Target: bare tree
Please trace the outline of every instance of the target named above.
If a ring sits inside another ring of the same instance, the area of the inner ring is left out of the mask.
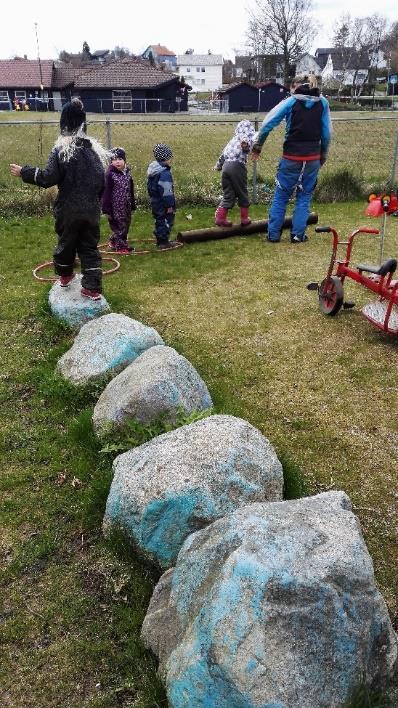
[[[135,55],[127,48],[116,45],[113,50],[110,51],[107,57],[107,61],[111,61],[117,59],[124,59],[129,57],[133,57]]]
[[[398,73],[398,22],[394,22],[389,28],[386,33],[382,41],[381,47],[387,55],[389,59],[390,64],[390,68],[394,73]]]
[[[308,48],[317,31],[317,26],[311,14],[312,10],[312,0],[256,0],[254,9],[249,10],[250,19],[247,34],[248,44],[253,55],[279,55],[282,66],[284,84],[289,81],[289,69]]]
[[[382,41],[387,25],[386,19],[378,14],[366,17],[352,17],[348,14],[343,14],[334,26],[334,34],[333,38],[334,44],[334,64],[338,73],[333,78],[337,81],[339,94],[348,84],[351,88],[351,94],[353,98],[360,96],[365,85],[375,80]]]

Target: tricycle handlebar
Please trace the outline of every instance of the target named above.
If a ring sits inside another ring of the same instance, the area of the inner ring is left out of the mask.
[[[315,227],[315,232],[318,233],[330,233],[331,231],[331,227],[327,226],[319,226]]]

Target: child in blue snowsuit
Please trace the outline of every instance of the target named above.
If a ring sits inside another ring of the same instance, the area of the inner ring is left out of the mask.
[[[164,250],[177,247],[176,241],[169,241],[170,232],[174,223],[176,206],[171,168],[172,150],[166,145],[161,143],[155,145],[153,152],[155,160],[150,163],[147,173],[147,187],[152,209],[152,213],[155,220],[154,233],[157,243],[157,247]]]
[[[319,94],[319,89],[311,87],[307,77],[298,77],[292,80],[291,90],[292,95],[281,102],[268,113],[255,139],[252,151],[252,159],[258,159],[262,146],[270,132],[285,119],[286,129],[282,155],[276,177],[276,188],[269,214],[267,241],[280,242],[282,227],[288,202],[295,189],[296,194],[290,238],[292,243],[298,243],[308,240],[305,231],[310,210],[311,199],[316,185],[319,170],[326,160],[332,132],[329,106],[327,100]]]

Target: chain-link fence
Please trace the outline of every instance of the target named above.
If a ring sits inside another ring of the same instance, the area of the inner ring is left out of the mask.
[[[224,146],[234,134],[235,126],[242,117],[221,115],[210,117],[183,115],[155,118],[149,115],[134,119],[129,116],[106,118],[88,117],[88,133],[109,147],[123,146],[134,175],[138,204],[147,204],[146,183],[147,166],[153,158],[152,149],[156,142],[168,143],[173,151],[173,173],[178,204],[216,204],[221,193],[220,173],[213,171],[213,167]],[[363,114],[359,116],[336,116],[332,114],[334,134],[329,157],[320,174],[317,197],[324,201],[364,196],[370,191],[395,187],[398,143],[398,119],[394,116]],[[0,125],[0,214],[9,215],[17,211],[35,212],[39,203],[48,197],[44,191],[34,197],[31,187],[9,176],[9,162],[43,166],[59,132],[58,114],[45,114],[42,120],[32,120],[25,114],[21,120],[8,121],[3,113]],[[264,145],[259,163],[248,162],[248,169],[253,201],[268,202],[274,186],[274,178],[282,147],[284,127],[280,127],[272,132]],[[262,120],[249,116],[258,129]]]

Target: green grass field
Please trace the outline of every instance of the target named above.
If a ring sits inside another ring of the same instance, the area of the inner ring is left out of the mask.
[[[220,194],[220,174],[211,170],[223,147],[232,136],[235,126],[242,116],[211,116],[190,118],[177,116],[162,118],[163,122],[153,122],[153,117],[138,118],[135,124],[126,124],[126,120],[132,116],[125,116],[112,125],[112,145],[125,147],[135,180],[138,202],[147,205],[146,170],[152,158],[152,147],[157,142],[167,142],[174,151],[173,171],[179,204],[215,204]],[[322,186],[325,179],[346,169],[355,176],[363,195],[387,184],[391,171],[398,124],[398,119],[382,121],[383,114],[361,113],[357,116],[362,120],[354,120],[355,116],[333,112],[334,137],[329,158],[320,175],[318,196],[324,201],[341,199],[338,191],[329,189],[322,196]],[[48,201],[49,193],[36,193],[33,197],[30,188],[9,176],[9,163],[43,165],[58,134],[58,124],[45,125],[49,118],[58,121],[58,114],[20,114],[4,112],[0,115],[0,215],[11,216],[17,212],[27,214],[36,213],[39,204]],[[259,183],[258,200],[263,204],[269,197],[269,189],[273,187],[276,167],[281,151],[283,128],[279,127],[270,136],[265,145],[257,169]],[[105,122],[89,124],[89,133],[106,144]],[[42,125],[30,124],[33,118],[44,121]],[[93,115],[89,119],[104,121],[105,117]],[[253,166],[250,162],[248,172],[251,183]],[[12,125],[4,125],[5,119],[14,121]],[[367,120],[376,114],[378,119]]]
[[[53,374],[57,358],[70,346],[73,336],[49,315],[46,304],[49,286],[33,280],[30,270],[40,262],[50,259],[54,242],[52,217],[14,218],[0,221],[0,328],[0,376],[1,534],[3,611],[0,703],[8,708],[128,707],[151,708],[167,705],[152,658],[140,647],[139,630],[158,574],[145,566],[123,545],[110,545],[102,539],[101,522],[111,477],[111,455],[102,454],[92,432],[90,416],[99,391],[94,388],[77,392]],[[293,247],[285,237],[279,246],[266,244],[260,235],[194,245],[156,256],[123,258],[119,272],[104,280],[105,294],[113,309],[157,328],[163,339],[191,361],[208,384],[217,411],[241,416],[256,426],[272,441],[284,465],[288,497],[339,488],[349,493],[374,562],[377,581],[396,623],[398,606],[396,585],[398,488],[397,479],[397,341],[377,331],[360,315],[359,306],[368,300],[366,292],[353,285],[347,288],[347,297],[356,299],[357,307],[329,319],[319,313],[316,294],[306,289],[306,282],[324,277],[330,251],[329,237],[309,229],[309,243]],[[318,205],[321,223],[331,223],[344,233],[362,224],[376,224],[363,216],[364,203]],[[189,207],[177,211],[176,231],[212,224],[213,209]],[[354,252],[353,262],[377,262],[378,242],[374,237],[363,236]],[[153,228],[148,211],[138,209],[129,239],[148,238]],[[385,257],[398,255],[398,219],[388,220]],[[252,208],[254,217],[265,217],[264,206]],[[106,220],[102,224],[103,238],[107,236]]]

